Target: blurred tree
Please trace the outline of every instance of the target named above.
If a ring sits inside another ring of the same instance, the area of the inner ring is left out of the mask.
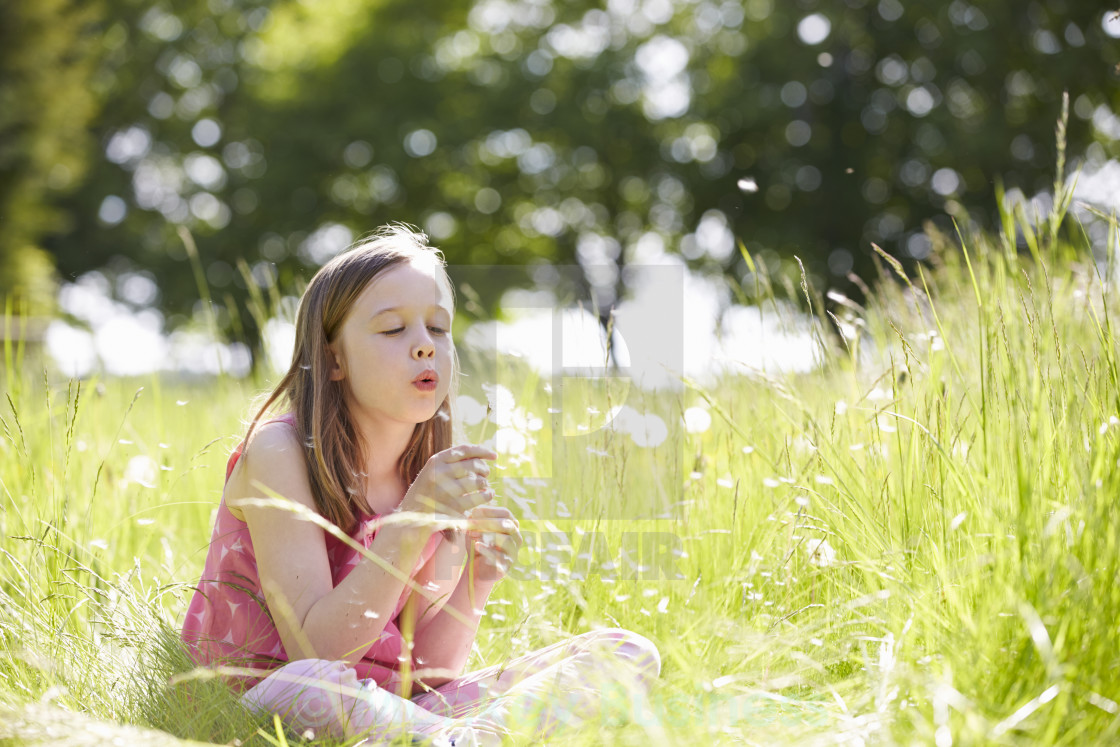
[[[97,102],[88,87],[96,66],[96,48],[86,30],[98,17],[98,4],[58,0],[39,0],[35,2],[0,2],[0,297],[10,298],[18,311],[40,314],[53,307],[52,262],[40,246],[41,237],[66,225],[70,215],[51,206],[52,198],[80,185],[89,147],[86,125],[95,112]]]
[[[227,327],[234,328],[248,289],[237,263],[248,263],[254,284],[278,281],[285,290],[364,231],[392,219],[422,225],[455,264],[579,263],[586,270],[585,287],[605,306],[621,293],[627,266],[679,251],[693,267],[728,275],[752,289],[736,239],[774,270],[791,270],[796,252],[819,285],[840,285],[871,268],[869,241],[916,262],[928,253],[923,220],[990,221],[994,179],[1033,194],[1054,180],[1053,130],[1062,90],[1070,90],[1075,117],[1070,128],[1070,153],[1118,154],[1120,98],[1115,88],[1120,22],[1104,11],[1064,0],[927,4],[882,0],[609,1],[489,0],[278,0],[271,7],[242,0],[181,0],[169,5],[110,0],[105,43],[113,52],[97,129],[105,156],[69,205],[75,229],[51,245],[68,276],[114,261],[119,274],[151,273],[173,325],[192,316],[199,294],[173,226],[187,225],[197,237],[202,269]],[[494,272],[490,298],[510,279]]]

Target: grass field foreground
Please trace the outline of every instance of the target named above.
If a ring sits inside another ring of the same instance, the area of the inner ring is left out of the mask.
[[[566,518],[554,508],[584,500],[643,501],[642,491],[612,492],[622,470],[641,471],[649,450],[602,429],[593,448],[566,451],[550,468],[555,480],[509,480],[507,490],[539,507],[525,529],[552,540],[528,544],[521,556],[527,569],[554,567],[556,552],[577,558],[583,536],[601,537],[618,573],[518,573],[497,588],[471,664],[487,664],[594,626],[617,625],[645,633],[662,648],[664,677],[648,701],[612,701],[603,718],[559,740],[566,744],[1011,744],[1034,745],[1102,743],[1120,740],[1120,519],[1120,367],[1116,343],[1115,267],[1099,272],[1079,226],[1008,218],[1001,237],[966,236],[962,248],[936,236],[934,259],[912,278],[883,256],[884,277],[865,306],[839,302],[843,340],[820,327],[826,361],[815,374],[777,377],[748,372],[675,395],[631,394],[631,399],[668,397],[711,414],[708,428],[669,423],[669,438],[684,457],[678,483],[656,487],[677,496],[671,517],[643,524],[588,513]],[[32,372],[7,349],[0,441],[0,714],[0,740],[35,743],[61,710],[84,714],[67,736],[76,744],[105,741],[88,723],[129,725],[202,741],[278,744],[303,741],[244,714],[216,680],[168,686],[168,677],[190,668],[174,646],[174,631],[199,574],[228,454],[236,442],[257,385],[228,379],[191,384],[160,378],[68,382]],[[623,535],[639,526],[674,536],[674,577],[627,572]],[[527,414],[545,412],[545,383],[512,362],[498,373]],[[159,741],[158,732],[133,731],[132,740]],[[823,301],[805,288],[816,311]]]

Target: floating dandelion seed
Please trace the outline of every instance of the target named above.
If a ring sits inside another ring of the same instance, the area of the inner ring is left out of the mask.
[[[874,387],[865,397],[870,401],[882,401],[891,399],[894,396],[893,391],[879,387]]]
[[[687,432],[692,433],[701,433],[706,432],[710,428],[712,421],[711,416],[706,409],[698,407],[691,407],[686,409],[683,415],[684,424]]]
[[[734,487],[733,481],[729,478],[721,478],[717,480],[717,485],[721,487],[729,489]]]
[[[763,478],[763,485],[768,488],[777,488],[780,484],[778,481],[772,478]]]
[[[106,540],[102,539],[93,539],[89,544],[91,547],[103,550],[108,550],[108,544]]]
[[[738,180],[737,185],[740,191],[750,194],[757,193],[759,188],[756,180],[752,177],[743,177]]]
[[[176,403],[177,406],[184,406],[188,404],[190,400],[177,400]]]
[[[747,454],[748,455],[754,452],[754,450],[755,450],[753,446],[744,446],[741,450],[743,454]]]
[[[645,415],[640,423],[634,423],[629,435],[636,445],[650,448],[658,446],[665,441],[668,435],[668,430],[664,421],[655,414],[650,413]]]
[[[144,455],[138,455],[130,459],[124,471],[124,483],[135,483],[147,488],[154,488],[157,475],[157,464],[150,458]]]

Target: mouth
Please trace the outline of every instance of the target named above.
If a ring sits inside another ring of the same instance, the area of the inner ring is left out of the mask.
[[[430,389],[435,387],[439,380],[438,374],[433,369],[429,369],[424,371],[415,378],[412,383],[417,386],[423,389]]]

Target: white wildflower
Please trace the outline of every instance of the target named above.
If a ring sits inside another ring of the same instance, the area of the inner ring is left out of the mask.
[[[809,562],[820,567],[829,567],[835,564],[836,560],[836,552],[826,539],[811,539],[806,541],[804,545],[809,556]]]

